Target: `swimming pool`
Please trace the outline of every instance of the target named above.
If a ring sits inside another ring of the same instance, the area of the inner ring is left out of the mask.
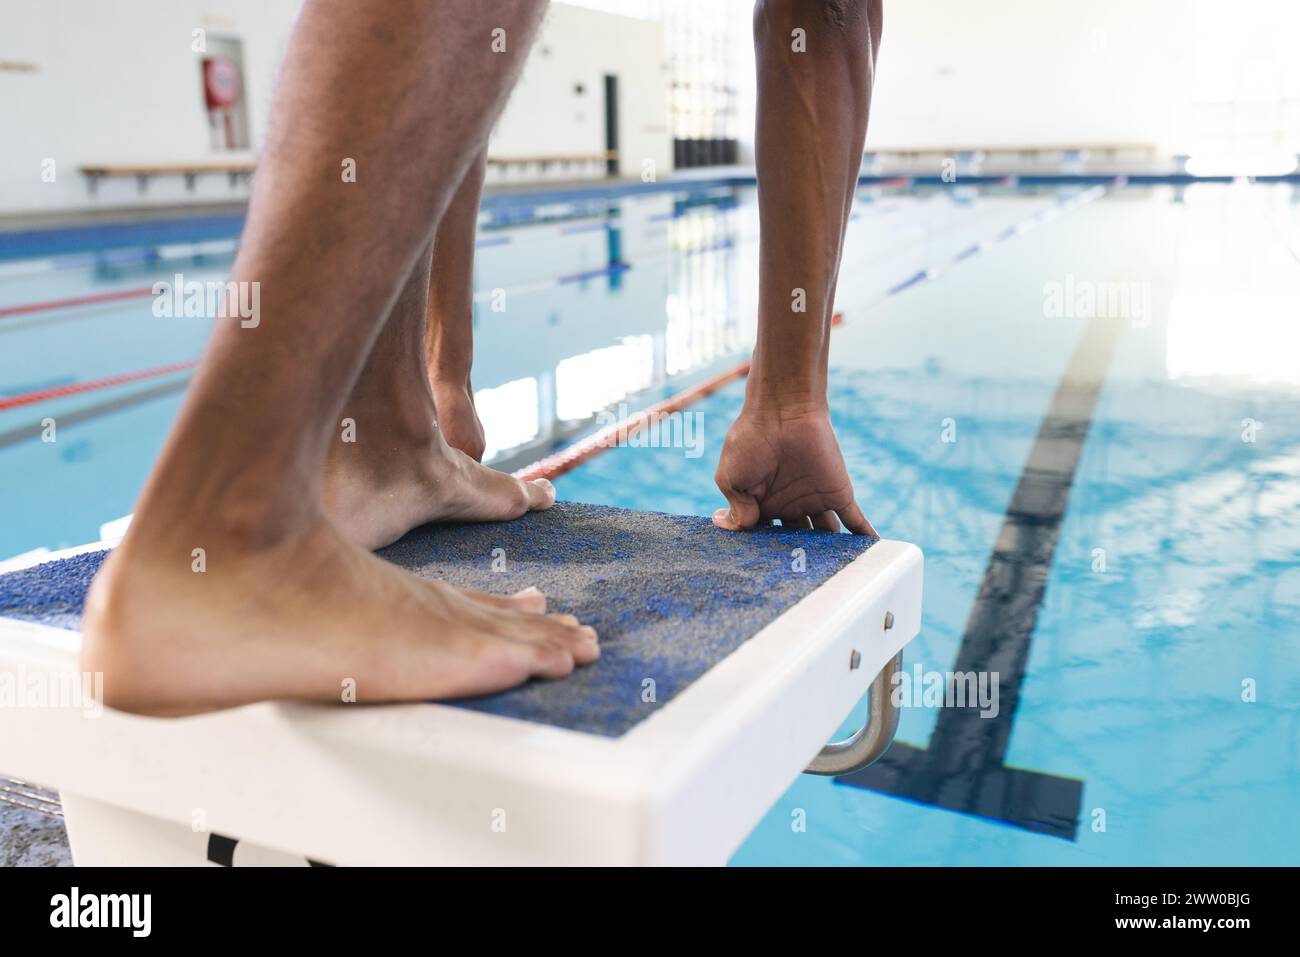
[[[987,719],[923,703],[905,709],[891,767],[849,782],[806,777],[795,783],[735,856],[733,864],[1285,864],[1300,857],[1294,821],[1300,800],[1300,512],[1300,325],[1300,195],[1292,185],[1200,185],[1174,188],[861,190],[849,227],[832,349],[831,408],[862,506],[884,535],[916,542],[927,554],[925,619],[906,666],[926,673],[998,665],[1002,709]],[[624,403],[633,409],[737,363],[752,342],[758,222],[751,189],[704,185],[692,191],[491,207],[479,230],[476,389],[498,461],[511,466],[591,427],[595,413]],[[220,278],[234,247],[230,235],[171,235],[165,244],[127,242],[0,262],[0,400],[192,360],[211,327],[208,319],[155,319],[147,295],[81,306],[13,311],[19,305],[147,287],[157,278]],[[180,402],[183,370],[0,410],[0,478],[6,490],[0,556],[95,539],[101,523],[127,513]],[[708,515],[720,502],[710,476],[744,386],[736,382],[689,409],[701,445],[617,448],[594,458],[557,481],[562,499]],[[1021,791],[1037,789],[1061,814],[1036,823],[1014,813]]]

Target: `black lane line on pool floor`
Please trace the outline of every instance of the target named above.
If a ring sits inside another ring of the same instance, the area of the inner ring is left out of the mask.
[[[837,783],[863,788],[1069,840],[1075,840],[1081,809],[1083,780],[1006,766],[1005,757],[1028,661],[1032,639],[1079,460],[1121,330],[1118,320],[1092,319],[1084,329],[1031,448],[984,573],[952,671],[998,674],[1000,708],[996,717],[982,717],[979,705],[942,708],[927,748],[896,742],[876,763],[860,771],[835,778]]]

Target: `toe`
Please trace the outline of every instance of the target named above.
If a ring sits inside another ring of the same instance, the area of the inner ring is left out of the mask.
[[[468,509],[474,519],[505,520],[517,518],[530,511],[538,511],[550,508],[555,502],[555,488],[545,480],[525,482],[510,475],[485,466],[476,466],[477,476],[471,483],[471,494],[477,498],[477,504]]]
[[[553,484],[545,478],[540,478],[524,483],[528,496],[528,510],[537,511],[549,509],[555,503],[556,493]]]
[[[587,626],[578,629],[579,634],[578,639],[571,647],[571,651],[577,664],[582,665],[592,663],[600,657],[600,648],[596,632]]]
[[[545,594],[534,586],[530,586],[511,596],[511,599],[517,603],[517,607],[521,607],[524,610],[539,614],[546,613],[547,599]]]
[[[581,625],[576,617],[569,615],[548,615],[548,619],[557,624],[562,625],[562,630],[557,630],[554,634],[554,640],[558,640],[574,658],[577,664],[587,664],[596,660],[600,654],[598,635],[592,627]]]
[[[510,609],[537,614],[545,614],[547,599],[544,593],[534,587],[530,587],[508,596],[499,595],[463,588],[463,593],[469,598],[480,604],[493,607]]]
[[[547,642],[532,645],[532,673],[536,676],[549,679],[563,678],[572,673],[576,664],[573,653],[560,642]]]

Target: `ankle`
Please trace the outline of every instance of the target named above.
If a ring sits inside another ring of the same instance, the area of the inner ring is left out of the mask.
[[[430,376],[430,388],[436,401],[445,398],[463,399],[472,402],[473,398],[473,389],[468,375],[438,373]]]
[[[431,392],[421,389],[418,381],[404,392],[395,392],[382,401],[345,409],[341,414],[342,421],[331,442],[331,452],[340,446],[370,447],[371,451],[379,447],[419,445],[430,441],[436,433],[436,413]]]
[[[435,481],[444,477],[454,466],[452,453],[439,428],[436,419],[431,416],[425,429],[389,430],[378,436],[372,435],[364,442],[334,444],[330,448],[325,465],[325,512],[332,514],[334,510],[331,496],[352,488],[374,491],[415,481]]]
[[[138,509],[120,549],[134,564],[138,562],[153,566],[176,564],[178,568],[189,570],[194,562],[202,563],[221,554],[249,554],[269,551],[309,534],[322,520],[318,487],[292,494],[263,495],[236,491],[215,501],[195,501],[179,507],[171,507],[168,501],[144,499]]]

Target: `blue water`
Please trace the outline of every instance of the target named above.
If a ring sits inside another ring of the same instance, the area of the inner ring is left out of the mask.
[[[1078,191],[862,191],[849,228],[838,303],[847,320],[833,335],[830,392],[833,419],[863,508],[884,536],[914,541],[926,552],[925,620],[907,661],[930,672],[952,668],[1002,520],[1041,422],[1087,320],[1050,309],[1051,285],[1131,290],[1113,322],[1120,326],[1047,575],[1005,764],[1084,782],[1079,825],[1073,841],[809,776],[797,780],[735,855],[733,864],[1300,864],[1300,494],[1300,194],[1289,184],[1127,188],[1069,206]],[[594,411],[625,402],[632,408],[735,363],[753,341],[757,220],[751,191],[615,198],[599,208],[545,208],[542,222],[481,226],[475,379],[499,461],[510,463],[591,427]],[[0,480],[5,490],[0,556],[95,539],[100,523],[128,513],[180,399],[178,393],[59,427],[57,442],[4,437],[130,392],[136,385],[0,412]],[[210,329],[207,320],[156,320],[146,300],[0,320],[0,396],[192,358]],[[592,460],[557,482],[563,499],[707,515],[721,503],[711,480],[722,440],[744,392],[739,382],[693,406],[701,448],[618,448]],[[196,261],[181,244],[165,260],[97,269],[67,258],[0,264],[0,306],[146,284],[180,269],[193,278],[221,276],[229,255],[211,251]],[[914,706],[903,712],[899,738],[924,748],[940,709]],[[491,290],[507,290],[505,312],[490,309]]]

